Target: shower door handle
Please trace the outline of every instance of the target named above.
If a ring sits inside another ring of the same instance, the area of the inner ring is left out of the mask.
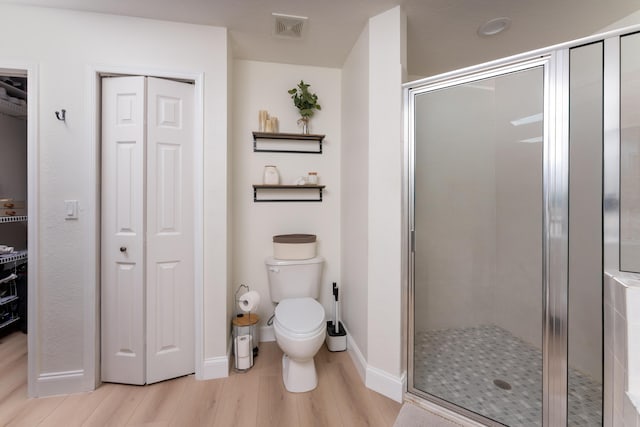
[[[415,230],[413,229],[411,230],[410,231],[410,237],[409,235],[410,243],[410,252],[415,253]]]

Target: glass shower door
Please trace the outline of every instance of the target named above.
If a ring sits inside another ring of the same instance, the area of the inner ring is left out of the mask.
[[[543,138],[544,70],[541,66],[418,93],[414,96],[413,209],[414,248],[413,275],[413,388],[440,404],[455,408],[469,415],[478,414],[484,420],[514,426],[542,426],[543,376]]]

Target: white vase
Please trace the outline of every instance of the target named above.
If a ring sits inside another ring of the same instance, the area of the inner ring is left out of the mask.
[[[272,165],[268,165],[264,167],[263,180],[263,185],[279,185],[280,179],[279,173],[276,167]]]

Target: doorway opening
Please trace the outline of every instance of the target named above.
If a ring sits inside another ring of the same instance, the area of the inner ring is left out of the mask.
[[[33,69],[29,67],[0,67],[0,133],[2,137],[0,148],[0,348],[4,360],[8,360],[3,369],[13,372],[19,371],[20,375],[6,375],[0,371],[0,377],[16,380],[15,389],[26,386],[31,394],[36,361],[30,356],[35,343],[35,325],[37,321],[34,306],[37,271],[37,203],[36,190],[37,184],[35,99],[36,79]]]

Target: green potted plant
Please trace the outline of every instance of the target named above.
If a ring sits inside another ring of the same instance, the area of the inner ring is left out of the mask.
[[[309,92],[310,85],[301,80],[297,87],[289,90],[288,92],[293,100],[295,106],[299,111],[301,117],[298,121],[298,125],[302,125],[303,129],[302,134],[309,134],[309,120],[314,114],[315,110],[321,110],[321,106],[318,102],[318,98],[316,94]]]

